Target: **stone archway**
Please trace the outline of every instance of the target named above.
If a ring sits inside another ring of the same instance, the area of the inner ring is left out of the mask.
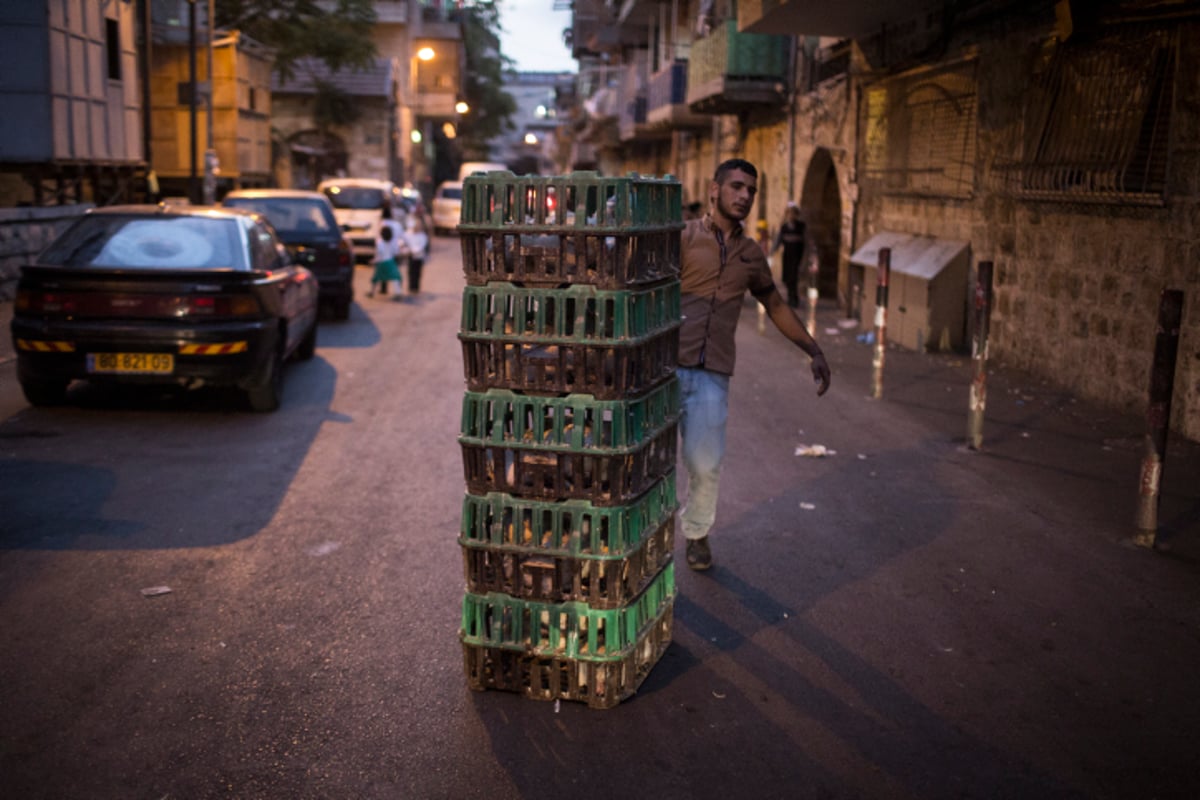
[[[341,138],[332,134],[311,129],[296,133],[289,138],[287,143],[289,155],[291,176],[291,188],[304,189],[314,189],[321,180],[345,173],[348,159],[345,145]]]
[[[817,286],[820,298],[837,298],[842,235],[842,205],[836,167],[828,150],[819,147],[813,154],[803,183],[800,204],[809,222],[812,240],[815,244],[819,263]]]

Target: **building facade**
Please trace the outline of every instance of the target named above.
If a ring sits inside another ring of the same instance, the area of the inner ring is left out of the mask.
[[[1200,439],[1200,134],[1199,3],[1126,0],[1107,2],[846,2],[834,6],[788,1],[603,3],[578,0],[572,43],[580,65],[580,100],[569,128],[574,163],[590,160],[612,175],[632,170],[680,177],[687,200],[701,200],[715,165],[730,155],[748,158],[762,170],[755,216],[773,233],[789,200],[801,204],[817,243],[820,296],[861,320],[874,294],[873,271],[854,258],[880,236],[925,240],[928,252],[965,245],[969,263],[954,301],[962,330],[932,330],[916,340],[927,350],[969,341],[977,266],[985,260],[995,268],[989,356],[1105,405],[1130,412],[1145,408],[1162,291],[1182,290],[1185,296],[1171,418],[1173,429]]]

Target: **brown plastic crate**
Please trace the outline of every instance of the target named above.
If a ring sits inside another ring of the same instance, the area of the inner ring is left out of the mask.
[[[601,506],[627,504],[676,467],[677,422],[673,421],[634,450],[599,454],[580,452],[551,451],[460,442],[468,491],[474,494],[504,492],[524,498],[550,500],[584,499]]]
[[[479,594],[498,592],[518,598],[556,603],[582,601],[594,608],[610,609],[626,604],[640,593],[672,557],[674,537],[674,516],[666,520],[630,554],[616,558],[567,556],[528,548],[481,546],[463,543],[464,568],[468,592]]]
[[[461,335],[466,382],[470,390],[479,392],[498,389],[535,393],[563,394],[576,393],[589,394],[600,400],[618,399],[646,392],[671,377],[675,371],[678,347],[678,326],[664,332],[639,340],[614,343],[584,343],[538,344],[519,340],[475,339],[465,334]]]
[[[488,233],[460,232],[464,270],[468,284],[480,285],[492,282],[510,282],[530,286],[590,285],[606,289],[621,289],[678,277],[680,260],[680,235],[678,229],[646,232],[614,234],[582,233],[530,233],[499,229]]]
[[[555,656],[542,656],[511,650],[463,643],[464,663],[468,686],[477,692],[491,689],[519,693],[531,699],[548,700],[562,699],[587,703],[592,708],[610,709],[634,694],[670,645],[673,625],[673,601],[668,601],[658,616],[643,631],[636,644],[619,660],[595,661]]]

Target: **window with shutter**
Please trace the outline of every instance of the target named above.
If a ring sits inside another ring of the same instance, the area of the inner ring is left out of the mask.
[[[886,193],[963,198],[970,198],[974,192],[976,152],[976,86],[974,61],[940,69],[891,78],[867,89],[863,106],[863,140],[860,145],[863,181]]]
[[[1003,187],[1013,194],[1027,199],[1155,204],[1165,203],[1168,179],[1170,134],[1178,44],[1177,30],[1129,27],[1116,34],[1095,41],[1060,44],[1048,53],[1039,68],[1024,108],[1023,153],[1019,159],[996,167]]]

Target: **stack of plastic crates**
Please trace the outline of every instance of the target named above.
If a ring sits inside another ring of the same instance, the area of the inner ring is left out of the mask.
[[[460,438],[467,486],[460,537],[466,581],[461,632],[469,687],[513,691],[535,698],[576,700],[607,709],[633,694],[670,643],[675,592],[673,558],[676,450],[679,391],[675,373],[680,307],[678,275],[681,190],[674,178],[602,177],[593,172],[551,177],[492,172],[466,178],[460,232],[466,276],[460,333],[466,382]]]

